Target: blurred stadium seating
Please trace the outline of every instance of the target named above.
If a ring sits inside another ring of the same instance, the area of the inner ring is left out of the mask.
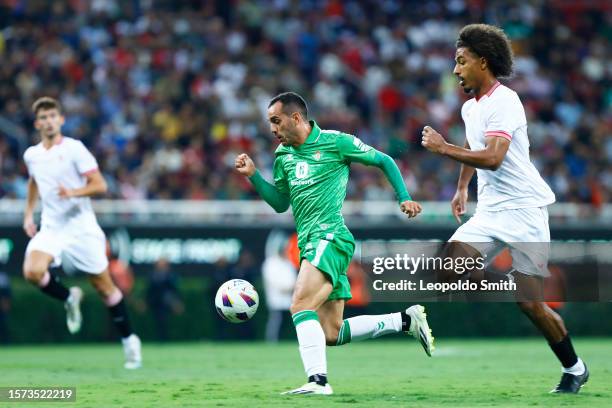
[[[556,194],[558,201],[589,204],[596,209],[609,201],[612,191],[612,99],[610,55],[612,32],[608,1],[493,2],[491,6],[482,1],[399,1],[170,1],[166,0],[46,1],[0,0],[0,198],[24,198],[26,190],[27,173],[21,159],[24,148],[37,141],[29,108],[36,96],[51,95],[60,99],[67,114],[64,134],[81,139],[93,150],[110,185],[109,198],[131,200],[146,199],[237,200],[255,197],[247,182],[231,173],[234,154],[247,150],[262,169],[271,169],[274,144],[263,119],[268,99],[279,91],[293,90],[303,94],[310,103],[312,115],[324,127],[350,131],[398,160],[412,195],[419,200],[450,200],[455,188],[458,165],[425,152],[418,143],[421,127],[430,123],[456,143],[462,143],[463,128],[458,110],[464,98],[452,74],[454,40],[461,25],[476,21],[499,24],[512,38],[516,55],[516,76],[508,82],[518,91],[527,110],[533,160]],[[379,174],[355,167],[348,196],[360,200],[393,198],[393,194]]]

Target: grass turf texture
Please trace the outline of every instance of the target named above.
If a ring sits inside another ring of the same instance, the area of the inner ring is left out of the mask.
[[[372,341],[328,349],[329,375],[335,393],[332,397],[309,396],[279,396],[280,392],[301,385],[305,379],[295,343],[272,345],[260,343],[204,343],[144,344],[145,368],[135,371],[127,371],[122,368],[122,355],[120,344],[88,345],[37,345],[0,347],[0,386],[75,386],[77,390],[77,403],[14,403],[0,402],[0,407],[60,407],[229,407],[234,406],[263,407],[314,407],[321,406],[382,407],[497,407],[560,406],[609,407],[612,403],[612,338],[574,340],[577,349],[589,366],[592,378],[578,395],[550,395],[546,393],[560,380],[559,366],[544,341],[539,339],[479,340],[440,340],[434,358],[427,358],[415,340],[407,339],[387,341]]]

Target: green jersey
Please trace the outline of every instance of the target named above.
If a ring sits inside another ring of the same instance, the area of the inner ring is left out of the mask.
[[[315,122],[311,121],[312,130],[304,144],[297,147],[280,145],[276,150],[273,174],[275,186],[279,193],[289,198],[295,219],[298,236],[298,246],[302,251],[306,243],[315,239],[324,239],[337,235],[352,236],[345,224],[341,211],[346,192],[350,164],[353,162],[384,167],[385,158],[392,163],[391,167],[395,169],[393,184],[400,202],[410,199],[396,165],[393,160],[364,143],[357,137],[334,130],[321,130]]]

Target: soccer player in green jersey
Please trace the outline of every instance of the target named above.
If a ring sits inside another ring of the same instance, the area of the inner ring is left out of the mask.
[[[298,340],[300,353],[309,382],[285,394],[315,394],[330,395],[333,391],[327,380],[326,345],[335,346],[403,331],[418,339],[430,357],[433,350],[433,338],[422,306],[416,304],[402,312],[383,315],[363,315],[343,320],[344,302],[352,297],[346,272],[354,251],[354,239],[344,222],[341,211],[346,192],[350,163],[355,162],[380,168],[395,190],[401,211],[413,218],[422,211],[420,204],[411,200],[399,170],[393,159],[365,144],[354,136],[337,131],[319,129],[315,121],[309,120],[305,100],[295,93],[287,92],[273,98],[268,107],[268,117],[271,131],[281,143],[276,152],[273,172],[274,184],[269,183],[260,175],[249,155],[241,154],[236,158],[235,167],[239,173],[248,177],[261,197],[279,213],[292,206],[297,230],[301,264],[293,295],[291,310]]]

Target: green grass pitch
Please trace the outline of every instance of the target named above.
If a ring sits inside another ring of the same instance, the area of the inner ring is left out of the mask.
[[[397,338],[393,340],[375,340],[328,349],[329,378],[336,394],[330,397],[304,396],[280,396],[280,392],[301,385],[305,379],[295,343],[288,342],[275,345],[260,343],[204,343],[144,344],[145,368],[135,371],[127,371],[122,368],[122,353],[119,344],[89,345],[36,345],[0,347],[0,386],[75,386],[78,400],[74,403],[14,403],[0,402],[0,407],[218,407],[316,407],[320,406],[381,407],[577,407],[612,407],[612,339],[575,339],[574,344],[591,369],[591,379],[579,395],[551,395],[547,393],[560,377],[559,365],[542,339],[440,340],[434,358],[428,358],[414,340]]]

